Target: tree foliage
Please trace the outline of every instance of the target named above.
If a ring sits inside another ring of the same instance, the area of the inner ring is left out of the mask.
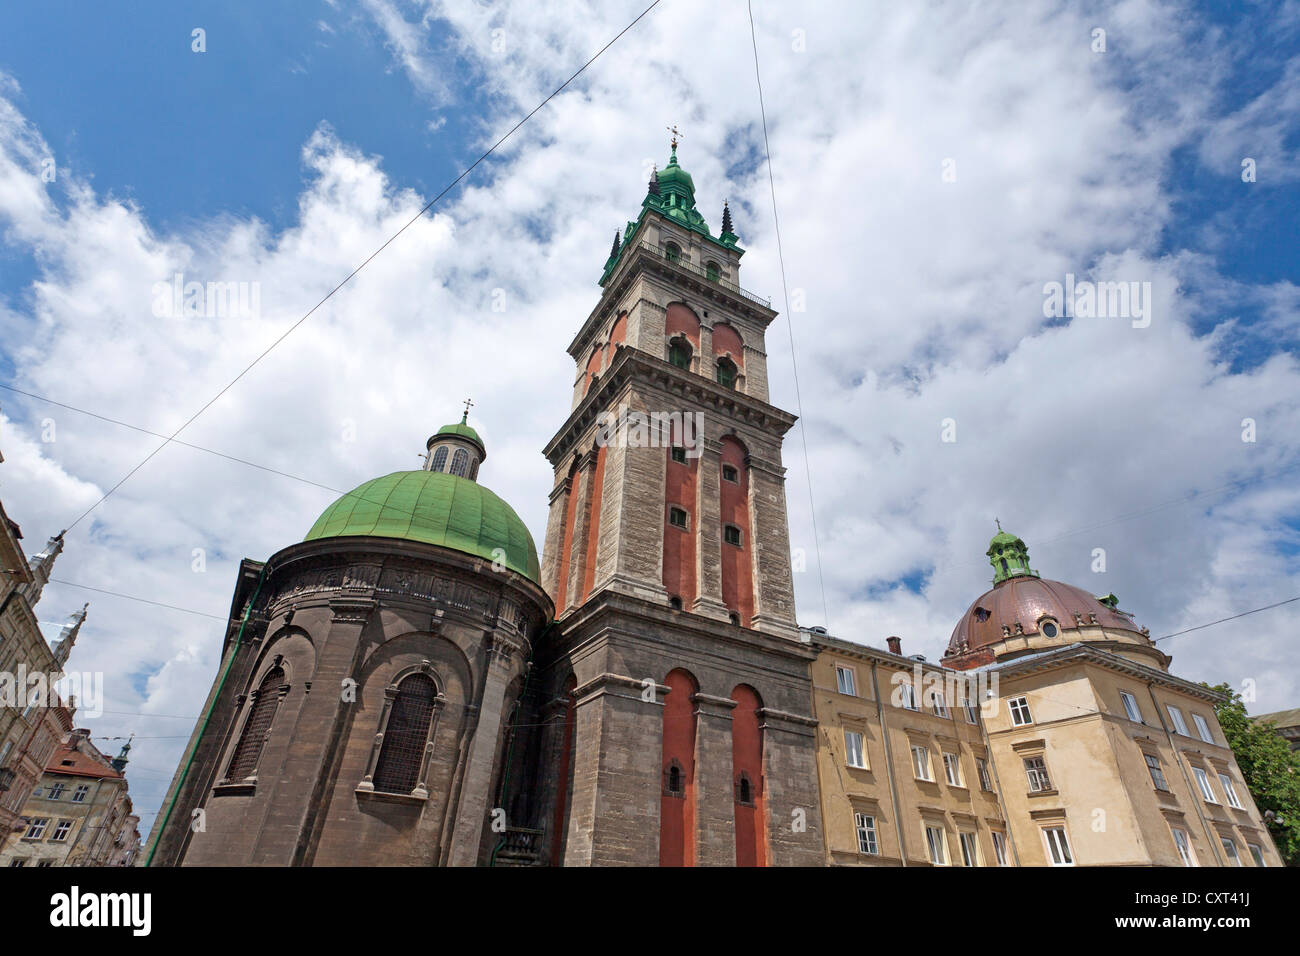
[[[1275,726],[1270,722],[1262,723],[1249,719],[1242,697],[1224,682],[1211,688],[1228,696],[1215,707],[1217,717],[1250,791],[1261,813],[1273,812],[1274,818],[1266,821],[1279,851],[1288,866],[1300,866],[1300,753],[1292,752],[1288,743],[1275,732]]]

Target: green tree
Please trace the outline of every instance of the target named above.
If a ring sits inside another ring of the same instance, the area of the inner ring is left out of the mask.
[[[1249,719],[1242,698],[1226,682],[1212,687],[1227,698],[1215,707],[1217,717],[1244,777],[1246,783],[1261,813],[1273,812],[1273,819],[1265,821],[1287,866],[1300,866],[1300,754],[1291,751],[1288,743],[1275,733],[1275,726],[1270,722],[1262,723]]]

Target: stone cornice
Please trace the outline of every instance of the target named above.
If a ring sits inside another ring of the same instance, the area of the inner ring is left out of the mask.
[[[601,414],[611,410],[614,397],[632,380],[647,382],[691,400],[700,406],[719,408],[723,418],[745,424],[776,437],[782,436],[797,422],[797,417],[764,401],[725,387],[638,349],[620,344],[608,370],[599,377],[596,388],[589,392],[545,447],[543,453],[555,468],[573,452],[581,437],[598,422]]]

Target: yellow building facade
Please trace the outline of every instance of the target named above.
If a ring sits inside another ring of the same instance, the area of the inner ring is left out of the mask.
[[[1097,597],[1070,585],[1042,579],[1030,567],[1024,541],[1000,531],[987,552],[995,572],[993,588],[975,601],[956,626],[942,663],[903,655],[899,638],[888,638],[888,649],[872,648],[807,628],[801,634],[819,653],[812,665],[814,714],[819,724],[818,769],[827,859],[832,865],[1219,866],[1281,866],[1280,859],[1215,716],[1217,692],[1169,673],[1170,659],[1109,595]]]

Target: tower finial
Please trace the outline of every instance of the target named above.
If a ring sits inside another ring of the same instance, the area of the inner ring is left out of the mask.
[[[1000,520],[995,517],[995,523],[999,532],[1003,531],[1000,524]]]
[[[469,409],[473,406],[472,400],[467,398],[464,402],[465,406],[461,424],[466,424]]]
[[[671,148],[674,155],[678,145],[678,141],[681,134],[679,132],[675,124],[670,127],[666,127],[672,135],[671,144]]]

